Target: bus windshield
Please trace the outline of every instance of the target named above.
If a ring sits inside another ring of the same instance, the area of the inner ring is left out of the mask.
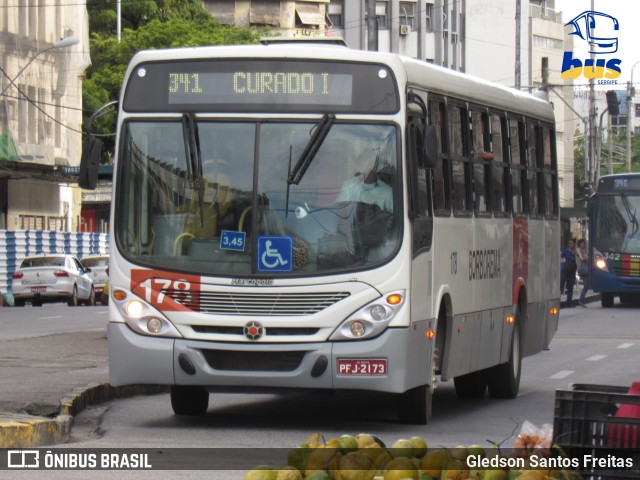
[[[623,193],[615,195],[603,195],[598,197],[594,237],[594,247],[602,251],[621,252],[635,254],[640,254],[640,195],[631,195]]]
[[[147,266],[205,275],[235,276],[303,274],[371,267],[387,260],[396,251],[400,237],[400,206],[397,141],[397,126],[388,124],[358,123],[334,123],[324,139],[320,141],[312,161],[298,183],[288,182],[290,174],[314,133],[319,122],[222,122],[198,118],[195,144],[186,148],[182,120],[130,121],[123,125],[119,175],[116,194],[115,234],[120,251],[133,261]],[[199,164],[196,168],[185,159],[193,147],[199,149]]]

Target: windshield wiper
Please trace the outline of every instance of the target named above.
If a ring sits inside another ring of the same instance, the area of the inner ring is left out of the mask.
[[[294,184],[297,185],[299,184],[322,144],[335,120],[335,115],[331,114],[325,114],[322,119],[317,125],[313,134],[299,158],[292,171],[289,172],[288,181],[287,179],[288,185]]]
[[[204,226],[204,215],[203,208],[204,186],[202,182],[202,166],[200,145],[197,122],[193,113],[185,114],[182,117],[183,138],[184,142],[187,165],[187,179],[193,191],[197,193],[198,198],[201,226]]]
[[[631,213],[631,207],[625,193],[622,193],[621,196],[623,205],[625,209],[632,227],[633,226],[631,235],[634,236],[637,234],[640,227],[639,223],[636,217],[636,209]]]
[[[290,188],[291,184],[299,184],[322,144],[335,120],[335,115],[331,114],[325,114],[320,122],[316,125],[315,130],[297,161],[292,171],[291,169],[292,153],[293,147],[290,145],[289,160],[289,171],[287,181],[286,201],[285,212],[285,217],[288,217]]]

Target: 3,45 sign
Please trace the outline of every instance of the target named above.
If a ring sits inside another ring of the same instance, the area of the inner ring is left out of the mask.
[[[166,311],[189,310],[199,306],[200,288],[200,277],[198,276],[179,274],[168,272],[152,270],[143,270],[133,269],[131,272],[131,291],[160,310]],[[186,307],[187,303],[190,308]]]

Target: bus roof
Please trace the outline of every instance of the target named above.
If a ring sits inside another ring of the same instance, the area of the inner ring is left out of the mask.
[[[455,71],[422,61],[391,53],[375,52],[345,48],[326,48],[326,45],[315,45],[311,43],[269,43],[257,45],[244,45],[212,46],[138,51],[133,57],[128,67],[127,76],[139,63],[156,61],[212,59],[216,58],[265,59],[274,58],[309,60],[328,60],[379,63],[387,65],[393,69],[401,86],[405,83],[410,87],[421,87],[428,91],[472,102],[482,99],[482,104],[500,110],[506,110],[554,122],[553,108],[549,102],[528,93],[522,92],[467,74]]]

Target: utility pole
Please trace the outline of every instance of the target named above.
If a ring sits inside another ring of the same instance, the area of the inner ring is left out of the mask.
[[[595,104],[595,78],[589,78],[589,111],[588,120],[589,124],[588,141],[588,164],[586,181],[589,194],[593,192],[594,184],[594,180],[596,148],[596,144],[597,116]],[[590,57],[595,70],[595,54],[591,52]],[[595,10],[594,0],[591,0],[591,11]]]
[[[635,62],[631,69],[631,73],[630,80],[627,84],[627,117],[626,140],[626,168],[627,172],[631,172],[631,138],[633,127],[633,119],[635,112],[632,112],[633,108],[633,98],[635,94],[635,88],[633,84],[633,71],[636,65],[640,64],[640,60],[639,62]]]
[[[516,9],[515,20],[516,24],[515,53],[515,89],[520,91],[521,85],[521,60],[520,56],[521,46],[521,0],[516,0]]]
[[[627,100],[626,104],[627,110],[626,142],[626,171],[631,173],[631,140],[632,118],[632,95],[633,89],[632,82],[628,80],[627,85]]]
[[[368,36],[367,47],[369,51],[378,51],[378,29],[376,11],[376,0],[366,0],[367,20],[367,34]]]

